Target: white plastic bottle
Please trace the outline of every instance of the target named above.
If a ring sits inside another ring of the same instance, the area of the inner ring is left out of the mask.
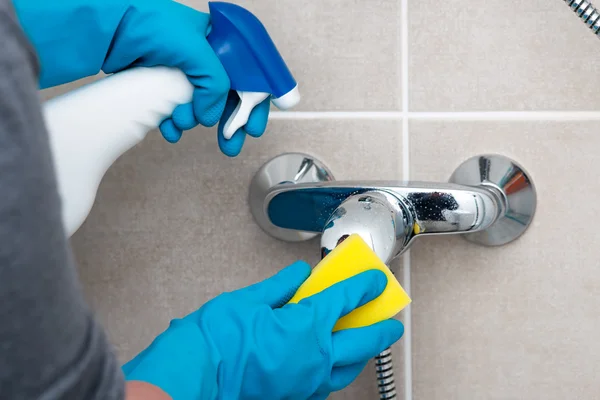
[[[59,192],[62,199],[62,214],[67,237],[75,233],[87,217],[93,204],[101,179],[115,160],[142,140],[149,131],[157,127],[163,119],[171,115],[177,105],[188,103],[192,100],[193,87],[181,70],[164,67],[130,69],[110,76],[48,101],[43,106],[58,183]]]

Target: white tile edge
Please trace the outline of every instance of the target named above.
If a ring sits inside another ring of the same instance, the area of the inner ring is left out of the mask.
[[[342,111],[332,111],[314,112],[294,111],[284,112],[278,111],[274,111],[269,114],[269,119],[274,120],[296,120],[341,119],[397,119],[402,118],[402,112],[364,112]]]
[[[596,111],[509,111],[487,112],[478,112],[416,112],[408,113],[408,118],[416,120],[454,120],[491,121],[496,120],[500,121],[504,120],[513,121],[517,121],[521,120],[526,121],[555,121],[600,120],[600,112]]]
[[[402,104],[402,128],[403,180],[408,181],[410,177],[410,136],[408,115],[409,113],[409,45],[408,40],[409,30],[408,7],[408,0],[400,0],[401,51],[401,82]],[[404,338],[404,355],[403,359],[404,363],[404,374],[403,378],[404,388],[404,400],[413,400],[412,357],[412,329],[411,308],[409,305],[403,313],[405,329]],[[403,285],[410,297],[411,294],[411,264],[410,249],[403,256]]]
[[[405,329],[403,340],[404,348],[404,366],[403,370],[404,374],[403,380],[404,386],[404,400],[413,400],[412,342],[412,313],[410,305],[403,311],[403,321]],[[403,162],[402,177],[404,181],[409,181],[411,176],[410,171],[410,136],[408,118],[402,118],[402,146]],[[403,254],[403,271],[402,284],[406,292],[411,296],[411,262],[410,249]]]
[[[405,331],[403,336],[404,352],[404,400],[412,400],[413,394],[412,347],[412,313],[410,305],[403,310],[403,320]],[[407,250],[403,256],[403,273],[402,284],[408,295],[412,297],[410,288],[411,284],[411,261],[410,250]]]
[[[398,120],[404,118],[415,120],[448,120],[497,121],[576,121],[593,121],[600,120],[600,111],[500,111],[496,112],[490,111],[456,112],[421,112],[383,111],[379,112],[365,111],[339,111],[305,112],[301,111],[291,112],[283,112],[275,111],[270,114],[270,119],[275,120],[308,120],[331,119],[362,119],[385,120]]]

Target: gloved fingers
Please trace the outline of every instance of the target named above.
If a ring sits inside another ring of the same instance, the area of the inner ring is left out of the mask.
[[[194,108],[194,113],[196,118],[200,124],[206,127],[212,127],[218,122],[225,108],[227,98],[226,95],[219,99],[214,103],[206,105],[207,102],[203,95],[194,94],[194,100],[193,104]],[[195,93],[202,92],[202,90],[196,90]]]
[[[400,321],[393,319],[389,319],[366,327],[349,329],[338,331],[332,334],[332,358],[334,367],[346,366],[358,363],[365,362],[374,357],[390,346],[401,338],[404,332],[404,326]]]
[[[331,391],[339,391],[345,388],[353,382],[360,374],[368,363],[368,360],[366,361],[340,367],[334,367],[331,373],[331,380],[330,387]]]
[[[230,139],[226,140],[224,137],[223,132],[226,121],[230,118],[236,107],[239,101],[239,98],[236,92],[231,91],[228,96],[226,106],[221,118],[217,131],[217,136],[219,147],[224,154],[230,157],[235,157],[240,153],[246,138],[246,133],[243,128],[238,129]]]
[[[228,96],[226,105],[217,130],[217,138],[219,147],[224,154],[230,157],[235,157],[240,153],[244,143],[246,134],[242,128],[238,129],[228,141],[224,137],[223,132],[226,121],[230,118],[237,105],[239,98],[235,92],[231,91]]]
[[[172,119],[170,118],[163,121],[159,126],[159,128],[163,136],[167,141],[171,143],[175,143],[179,141],[182,135],[182,131],[176,127]]]
[[[207,41],[200,41],[194,44],[199,47],[195,50],[198,54],[202,54],[202,62],[204,74],[200,76],[195,76],[190,80],[195,86],[193,97],[193,104],[194,114],[197,121],[204,126],[211,127],[215,125],[220,119],[225,107],[230,87],[230,83],[229,78],[224,68]]]
[[[300,301],[302,302],[309,302],[315,309],[318,320],[318,324],[323,324],[329,329],[333,329],[338,319],[349,313],[359,307],[378,297],[383,291],[387,284],[387,277],[382,271],[376,270],[368,270],[336,284],[314,295]]]
[[[273,308],[279,308],[286,304],[293,296],[301,285],[308,277],[311,271],[311,266],[302,261],[298,261],[283,269],[273,276],[263,281],[247,287],[238,290],[234,293],[241,298],[241,301],[266,303]]]
[[[270,98],[267,98],[262,102],[257,105],[251,112],[247,123],[244,128],[247,134],[253,137],[258,137],[262,136],[266,129],[270,108]]]
[[[223,154],[229,157],[235,157],[240,154],[246,137],[246,132],[242,128],[238,129],[230,139],[226,140],[223,135],[223,125],[220,125],[218,129],[217,135],[218,143],[219,147]]]
[[[188,104],[183,104],[176,107],[173,113],[172,118],[175,127],[182,131],[184,131],[192,129],[198,125],[198,121],[196,119],[194,115],[193,107],[193,103],[186,103]]]

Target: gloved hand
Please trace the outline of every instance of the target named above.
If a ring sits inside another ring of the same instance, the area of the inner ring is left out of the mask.
[[[101,70],[107,73],[112,73],[134,66],[150,67],[159,65],[175,67],[183,71],[195,87],[192,103],[179,106],[175,110],[172,117],[161,123],[160,129],[166,140],[173,143],[179,140],[184,130],[191,129],[199,124],[208,127],[214,126],[222,117],[229,91],[229,79],[219,60],[206,40],[211,16],[171,0],[62,0],[58,1],[38,0],[13,0],[18,17],[25,31],[37,52],[41,66],[40,87],[46,88],[97,74]],[[222,127],[218,131],[218,141],[221,149],[227,156],[236,156],[241,150],[246,134],[257,137],[261,136],[266,127],[269,109],[268,99],[254,109],[247,124],[227,142],[222,135]],[[234,107],[238,97],[229,96]]]
[[[344,330],[332,333],[336,321],[342,316],[377,297],[387,285],[387,277],[378,270],[368,271],[333,286],[296,304],[286,304],[310,273],[310,266],[298,261],[271,278],[249,287],[234,292],[222,294],[185,318],[172,321],[169,328],[163,333],[143,352],[123,367],[126,379],[144,381],[159,387],[175,400],[208,399],[273,399],[324,399],[333,391],[341,390],[355,379],[369,360],[399,339],[403,333],[403,326],[398,320],[391,319],[363,328]]]

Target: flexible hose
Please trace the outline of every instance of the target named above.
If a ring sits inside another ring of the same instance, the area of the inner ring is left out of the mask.
[[[393,360],[391,348],[388,348],[375,357],[375,366],[377,377],[377,381],[379,393],[379,400],[385,399],[388,400],[397,398],[396,389],[394,379]]]
[[[600,11],[593,6],[589,1],[583,0],[564,0],[565,2],[579,17],[592,31],[596,36],[600,37]]]

